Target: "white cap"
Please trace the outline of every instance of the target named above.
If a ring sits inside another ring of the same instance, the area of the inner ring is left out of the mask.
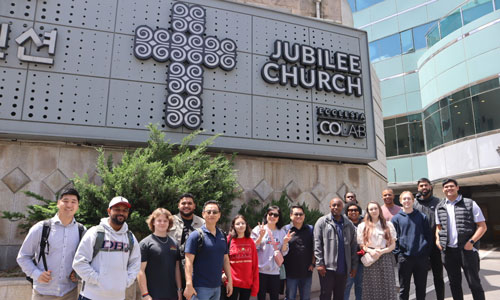
[[[127,199],[121,196],[115,196],[110,202],[108,208],[110,208],[114,206],[119,204],[123,204],[130,208],[131,206]]]

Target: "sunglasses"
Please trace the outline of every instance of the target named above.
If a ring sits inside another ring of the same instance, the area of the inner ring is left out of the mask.
[[[215,210],[205,210],[204,212],[209,215],[215,215],[219,213],[219,211]]]
[[[293,213],[294,216],[298,216],[299,217],[304,215],[304,213]]]
[[[268,213],[268,216],[273,217],[274,217],[278,218],[279,216],[279,214],[277,213],[273,213],[272,212]]]
[[[348,212],[359,212],[358,209],[348,209]]]

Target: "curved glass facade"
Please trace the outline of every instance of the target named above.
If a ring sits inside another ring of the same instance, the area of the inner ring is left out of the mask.
[[[445,143],[472,135],[493,130],[500,128],[500,78],[495,78],[464,89],[441,99],[428,107],[421,113],[384,120],[386,147],[386,153],[387,157],[425,152]]]
[[[500,0],[476,0],[472,1],[469,1],[450,13],[445,17],[441,19],[430,29],[426,35],[427,45],[430,47],[452,32],[485,15],[497,9],[500,9]]]

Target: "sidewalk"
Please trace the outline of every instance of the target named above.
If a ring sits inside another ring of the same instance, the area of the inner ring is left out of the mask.
[[[500,299],[500,247],[493,248],[484,250],[480,250],[481,266],[480,275],[483,288],[485,292],[486,299]],[[428,276],[426,300],[436,300],[436,297],[434,289],[432,272],[430,271]],[[462,275],[462,284],[464,295],[464,300],[473,300],[472,295],[465,278]],[[449,285],[449,281],[445,270],[444,269],[445,291],[445,300],[452,300],[452,297]],[[416,299],[414,291],[414,287],[412,282],[412,288],[410,292],[410,300]],[[319,300],[319,293],[317,292],[311,294],[311,300]],[[354,287],[351,291],[350,299],[354,300]],[[396,283],[398,286],[397,274],[396,272]]]

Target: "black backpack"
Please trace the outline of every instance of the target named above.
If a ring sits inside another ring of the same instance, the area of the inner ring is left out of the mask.
[[[36,260],[36,256],[33,260],[33,261],[35,265],[42,259],[45,271],[49,271],[48,270],[45,254],[45,248],[48,243],[48,240],[51,228],[51,221],[52,220],[48,219],[43,221],[43,225],[41,238],[40,243],[40,251],[38,256],[38,260]],[[84,226],[81,223],[77,222],[79,234],[79,240],[81,240],[83,235],[84,230]],[[33,279],[27,275],[26,279],[32,284],[33,284]]]

